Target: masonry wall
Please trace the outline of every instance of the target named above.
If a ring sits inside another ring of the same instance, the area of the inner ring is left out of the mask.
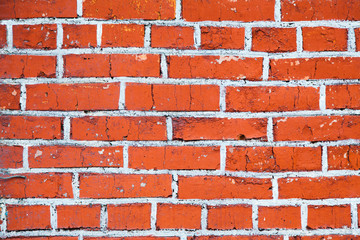
[[[238,240],[257,239],[310,240],[331,239],[336,240],[359,239],[360,170],[360,1],[354,0],[50,0],[0,0],[0,170],[0,238],[45,240],[137,240]]]

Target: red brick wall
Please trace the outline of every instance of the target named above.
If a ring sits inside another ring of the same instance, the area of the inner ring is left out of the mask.
[[[360,1],[356,0],[12,0],[0,2],[0,238],[39,240],[246,240],[282,240],[359,239],[360,167]]]

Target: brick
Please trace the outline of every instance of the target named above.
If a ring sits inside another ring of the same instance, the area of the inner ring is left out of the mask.
[[[50,237],[52,236],[49,236],[45,237],[10,237],[6,239],[17,240],[25,240],[23,239],[28,240],[26,239],[31,240],[76,240],[79,238],[77,237],[63,236],[55,237],[57,236]]]
[[[205,78],[218,79],[241,80],[262,80],[262,66],[263,58],[247,58],[235,56],[169,56],[167,60],[169,64],[169,78]]]
[[[191,0],[184,0],[182,3],[183,14],[183,18],[188,21],[219,21],[241,21],[245,22],[262,21],[274,21],[274,12],[275,0],[253,0],[223,1],[213,1]]]
[[[110,19],[133,19],[156,20],[169,20],[175,18],[175,0],[158,0],[140,1],[136,2],[129,0],[118,1],[106,0],[83,0],[83,17],[87,18]]]
[[[357,116],[317,116],[313,117],[302,117],[280,118],[274,118],[274,140],[277,141],[332,141],[350,139],[360,139],[360,118]]]
[[[22,49],[41,49],[45,50],[56,49],[57,27],[55,24],[44,24],[40,25],[13,25],[13,43],[14,47]]]
[[[62,229],[91,229],[96,230],[100,229],[100,216],[101,206],[96,204],[97,205],[61,205],[56,207],[57,213],[57,228]]]
[[[158,48],[167,48],[188,49],[194,49],[194,29],[191,27],[169,26],[159,26],[153,25],[151,28],[151,47]]]
[[[38,1],[34,5],[34,1],[26,0],[15,0],[13,1],[5,1],[1,2],[1,6],[2,10],[0,14],[0,19],[38,18],[50,18],[54,17],[61,18],[72,18],[77,17],[77,0],[62,0],[42,1]]]
[[[201,48],[210,50],[215,49],[244,49],[245,33],[245,28],[225,27],[201,27]]]
[[[253,225],[252,224],[252,207],[248,205],[229,205],[227,206],[208,206],[208,210],[207,229],[213,230],[214,229],[228,230],[237,229],[251,229]]]
[[[71,118],[71,138],[75,140],[103,140],[107,141],[120,140],[136,141],[161,140],[167,140],[166,127],[166,121],[165,117],[104,117],[101,116],[97,117],[93,117]]]
[[[349,205],[341,205],[337,206],[308,206],[308,214],[307,229],[321,229],[332,228],[330,229],[339,228],[345,228],[343,227],[350,228],[351,226],[351,211]]]
[[[1,84],[0,87],[0,109],[19,110],[20,110],[20,96],[21,92],[20,89],[20,85],[15,85]]]
[[[63,30],[63,41],[62,48],[68,49],[73,48],[93,48],[97,46],[97,26],[88,24],[86,25],[62,24]]]
[[[178,199],[229,199],[233,198],[252,199],[267,199],[272,198],[272,193],[271,189],[272,187],[271,180],[262,178],[262,179],[221,176],[195,176],[191,177],[183,176],[179,176],[178,185],[179,190],[178,193]]]
[[[6,25],[0,25],[0,48],[3,48],[7,46],[7,32]]]
[[[130,24],[103,24],[102,29],[101,46],[104,47],[144,47],[144,25]]]
[[[268,207],[264,207],[260,206],[258,209],[258,218],[259,220],[258,225],[259,229],[301,229],[301,214],[300,207],[296,206],[284,206]]]
[[[321,79],[356,79],[360,78],[360,73],[358,70],[360,66],[360,58],[352,57],[329,57],[327,58],[314,58],[278,59],[271,59],[270,61],[269,80],[298,80]]]
[[[73,198],[72,187],[72,174],[68,173],[42,173],[40,174],[14,174],[17,175],[25,176],[25,178],[15,177],[17,178],[4,179],[0,179],[0,197],[5,198]]]
[[[360,96],[360,85],[328,85],[330,86],[326,86],[326,107],[332,109],[360,109],[360,102],[356,100],[359,99],[356,97]]]
[[[274,236],[258,235],[240,236],[242,235],[229,236],[225,235],[223,236],[195,236],[189,237],[186,239],[191,240],[283,240],[283,237],[281,236]]]
[[[151,204],[125,204],[121,205],[107,205],[108,217],[108,229],[115,230],[145,230],[151,228]]]
[[[84,240],[120,240],[178,240],[181,238],[177,237],[163,237],[145,236],[133,236],[131,237],[120,237],[114,238],[116,237],[100,237],[102,238],[94,237],[84,237]]]
[[[344,20],[353,21],[360,20],[360,12],[356,10],[360,9],[360,2],[352,0],[339,0],[335,1],[321,0],[309,0],[305,1],[301,0],[281,0],[281,11],[282,21],[303,21],[326,20]]]
[[[266,127],[267,123],[266,119],[243,119],[217,118],[173,118],[173,138],[177,140],[245,140],[256,139],[262,141],[267,139],[266,131]]]
[[[348,35],[347,29],[334,28],[330,27],[302,27],[303,43],[303,50],[306,51],[347,51],[347,33]]]
[[[321,161],[321,147],[254,147],[227,147],[226,166],[226,170],[233,171],[265,172],[301,171],[321,171],[322,164]]]
[[[230,112],[265,112],[272,111],[277,112],[288,111],[311,110],[319,110],[319,88],[309,87],[262,87],[258,86],[256,87],[226,87],[226,110]]]
[[[352,145],[348,146],[344,146],[328,147],[328,169],[331,170],[359,170],[360,168],[360,146]]]
[[[252,28],[252,51],[271,52],[291,52],[296,51],[297,47],[296,40],[296,28]]]
[[[54,117],[28,116],[5,116],[0,116],[0,123],[1,121],[0,130],[0,139],[62,139],[62,118]]]
[[[299,178],[283,178],[279,179],[278,183],[279,187],[279,198],[290,198],[313,199],[342,198],[355,198],[360,196],[360,176],[337,176],[333,177]]]
[[[181,170],[202,169],[215,170],[220,168],[220,147],[204,147],[182,146],[166,146],[164,147],[129,147],[128,156],[129,168],[142,169],[168,169]]]
[[[42,56],[20,55],[0,55],[0,78],[32,78],[36,77],[51,78],[55,78],[56,60],[56,56]]]
[[[90,83],[88,84],[45,84],[27,85],[26,90],[27,95],[26,106],[27,110],[56,110],[60,111],[105,110],[115,110],[119,108],[119,99],[120,87],[119,83]]]
[[[123,167],[123,147],[95,147],[73,146],[65,146],[59,145],[57,146],[39,146],[29,147],[29,154],[28,159],[30,168],[66,168],[89,167]]]
[[[23,147],[21,146],[1,146],[0,144],[0,168],[21,168],[23,165]]]
[[[157,209],[157,216],[156,227],[159,231],[159,229],[200,229],[201,225],[201,205],[194,205],[180,204],[176,205],[172,204],[158,204]]]
[[[127,83],[126,88],[125,101],[126,109],[131,110],[139,110],[144,111],[148,110],[159,111],[219,111],[219,100],[220,90],[218,86],[214,85],[180,85],[158,84]],[[211,96],[211,98],[207,97]]]
[[[297,236],[289,237],[289,240],[322,240],[326,239],[327,240],[329,239],[334,240],[350,240],[348,239],[355,240],[359,240],[360,238],[360,236],[344,235],[325,235],[327,236],[321,235],[323,236]]]
[[[360,28],[357,28],[353,31],[355,32],[356,44],[356,51],[360,51]]]
[[[145,54],[132,55],[128,54],[84,54],[80,55],[64,55],[64,77],[119,77],[123,76],[132,77],[160,77],[160,60],[159,55]]]
[[[47,229],[51,229],[50,218],[50,207],[41,205],[22,206],[18,205],[7,205],[7,230],[11,231],[16,230],[26,230]]]
[[[157,174],[159,175],[121,174],[80,174],[80,198],[135,198],[166,197],[170,197],[172,194],[171,184],[172,182],[171,175],[165,175]]]

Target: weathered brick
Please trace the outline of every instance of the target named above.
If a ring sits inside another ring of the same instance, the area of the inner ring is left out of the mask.
[[[359,170],[360,168],[360,146],[352,145],[348,146],[344,146],[328,147],[328,169],[331,170],[344,170],[342,169],[351,170]]]
[[[51,229],[50,218],[50,206],[38,205],[23,206],[19,205],[7,205],[7,230],[13,231],[14,230],[26,230],[47,229]]]
[[[223,206],[208,206],[208,210],[207,229],[219,229],[223,230],[240,229],[251,229],[253,225],[252,224],[252,207],[248,205],[231,205]]]
[[[21,168],[23,165],[23,147],[21,146],[7,146],[3,145],[2,147],[0,144],[0,168]]]
[[[332,109],[360,109],[360,103],[358,100],[358,96],[360,96],[360,85],[330,85],[326,87],[326,107]]]
[[[62,48],[68,49],[73,48],[92,48],[97,46],[96,31],[97,33],[97,26],[88,24],[89,25],[62,24],[63,30],[63,41]]]
[[[194,49],[194,29],[191,27],[169,26],[159,26],[153,25],[151,29],[151,47],[158,48],[167,48],[188,49]]]
[[[330,229],[339,228],[343,228],[345,227],[350,228],[351,224],[351,214],[350,205],[341,205],[337,206],[308,206],[308,212],[307,229],[317,229],[322,228],[320,229],[332,228]]]
[[[0,87],[0,109],[7,109],[16,110],[20,110],[20,96],[21,92],[20,89],[20,85],[15,85],[1,84]]]
[[[56,44],[57,26],[54,24],[44,24],[40,25],[13,25],[13,43],[14,47],[24,49],[42,49],[46,50],[51,49],[56,49],[57,45]]]
[[[296,40],[296,28],[252,28],[252,51],[271,52],[291,52],[296,51],[297,47]]]
[[[144,25],[130,24],[103,24],[102,29],[101,46],[104,47],[144,47]]]
[[[223,27],[201,27],[201,48],[204,49],[244,49],[245,35],[245,28]]]
[[[303,50],[306,51],[347,51],[347,33],[348,35],[347,29],[334,28],[330,27],[302,27],[303,41]]]
[[[151,218],[151,204],[139,204],[133,203],[135,204],[111,205],[107,205],[108,217],[108,228],[114,230],[145,230],[151,228],[150,218]]]
[[[287,206],[265,207],[261,207],[261,205],[258,209],[258,217],[259,221],[258,225],[259,229],[301,229],[301,214],[300,207],[294,206]]]
[[[94,229],[92,230],[100,229],[100,217],[101,205],[61,205],[56,207],[57,213],[57,228],[62,229]]]
[[[157,209],[157,215],[156,228],[159,229],[200,229],[201,223],[201,205],[195,205],[177,204],[179,205],[171,204],[158,204]]]

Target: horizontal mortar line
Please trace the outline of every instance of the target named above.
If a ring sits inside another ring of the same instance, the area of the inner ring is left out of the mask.
[[[203,50],[199,49],[189,50],[167,49],[163,48],[100,48],[78,49],[57,49],[53,50],[21,49],[14,49],[0,49],[0,54],[7,55],[32,55],[45,56],[68,55],[74,54],[78,55],[85,54],[159,54],[183,56],[201,56],[208,55],[215,56],[234,55],[242,57],[253,58],[269,57],[270,59],[305,58],[328,57],[360,57],[360,52],[341,51],[335,52],[297,52],[277,53],[259,52],[243,50],[220,49],[212,50]]]
[[[112,78],[100,77],[93,77],[91,78],[63,78],[59,79],[51,78],[33,78],[11,79],[0,79],[0,84],[25,84],[29,85],[42,84],[50,84],[61,83],[65,84],[80,83],[86,84],[91,83],[117,83],[121,82],[130,83],[162,84],[185,85],[195,84],[200,85],[208,85],[240,87],[253,86],[259,87],[262,86],[272,86],[295,87],[301,86],[316,87],[324,85],[339,85],[360,84],[360,79],[352,79],[354,80],[342,79],[336,80],[332,79],[310,80],[275,81],[274,80],[268,81],[253,81],[239,80],[217,79],[212,79],[200,78],[196,79],[156,78],[151,77],[147,78],[127,77],[116,77]]]
[[[183,20],[154,20],[132,19],[123,20],[105,19],[76,18],[75,18],[32,18],[28,19],[16,19],[0,20],[0,24],[23,25],[27,24],[31,25],[38,24],[104,24],[133,24],[152,25],[175,26],[193,26],[197,25],[201,26],[230,27],[243,27],[247,26],[254,27],[294,27],[298,26],[305,27],[311,27],[324,26],[344,28],[353,27],[359,27],[360,21],[332,20],[303,21],[283,21],[279,22],[271,21],[256,21],[252,22],[234,21],[225,20],[221,21],[203,21],[195,22]]]
[[[94,199],[79,199],[53,198],[45,199],[41,198],[1,199],[0,202],[7,205],[27,205],[25,206],[42,205],[83,205],[95,204],[102,205],[111,205],[145,203],[160,204],[164,203],[173,204],[204,205],[211,206],[244,205],[254,205],[262,207],[270,206],[302,206],[300,205],[319,206],[326,205],[326,206],[349,205],[352,203],[356,204],[360,204],[360,198],[329,199],[317,199],[313,200],[299,199],[236,199],[232,198],[226,199],[212,199],[208,200],[200,199],[176,199],[169,197],[171,198],[134,198]]]
[[[11,169],[7,169],[4,173],[5,175],[18,174],[36,173],[36,174],[53,172],[54,173],[88,173],[111,174],[123,174],[127,175],[131,174],[140,175],[150,175],[165,174],[167,175],[176,174],[180,176],[225,176],[229,177],[252,178],[263,178],[261,179],[277,177],[278,178],[305,177],[313,178],[322,177],[352,176],[356,176],[360,175],[360,170],[331,170],[327,172],[317,171],[301,171],[293,172],[295,171],[273,172],[256,172],[234,171],[208,170],[180,170],[144,170],[117,168],[106,167],[102,168],[98,167],[90,168],[92,167],[87,168],[49,168]]]
[[[2,145],[16,145],[29,146],[52,145],[59,145],[88,146],[100,147],[111,146],[122,146],[126,145],[131,146],[196,146],[247,146],[281,146],[304,147],[334,146],[353,145],[360,145],[360,140],[356,139],[352,139],[332,141],[321,141],[317,142],[301,141],[278,141],[272,142],[249,140],[244,141],[242,140],[218,140],[180,141],[176,140],[172,141],[108,141],[91,140],[93,141],[85,140],[60,140],[26,139],[1,139]]]
[[[101,231],[77,230],[58,230],[55,232],[48,230],[18,231],[14,231],[5,233],[0,233],[0,237],[23,236],[44,236],[48,235],[55,236],[77,236],[81,234],[85,236],[92,236],[96,237],[105,236],[145,236],[149,235],[154,236],[178,236],[182,234],[185,234],[189,236],[198,235],[213,235],[217,236],[240,235],[287,235],[291,236],[300,235],[328,235],[332,234],[341,235],[359,235],[360,233],[359,229],[327,229],[305,230],[279,230],[275,229],[269,230],[199,230],[184,230],[181,229],[177,230],[141,230],[125,231],[107,230],[105,233]]]
[[[272,117],[274,118],[297,117],[333,116],[344,116],[353,115],[355,116],[360,115],[360,110],[352,110],[348,109],[342,110],[332,110],[328,109],[324,110],[290,111],[284,112],[239,112],[201,111],[188,112],[184,111],[145,111],[123,110],[117,110],[104,111],[37,111],[29,110],[25,111],[17,110],[0,110],[0,114],[5,115],[37,116],[67,117],[77,118],[78,117],[150,117],[166,117],[178,118],[182,117],[191,118],[226,118],[241,119],[264,118]]]

